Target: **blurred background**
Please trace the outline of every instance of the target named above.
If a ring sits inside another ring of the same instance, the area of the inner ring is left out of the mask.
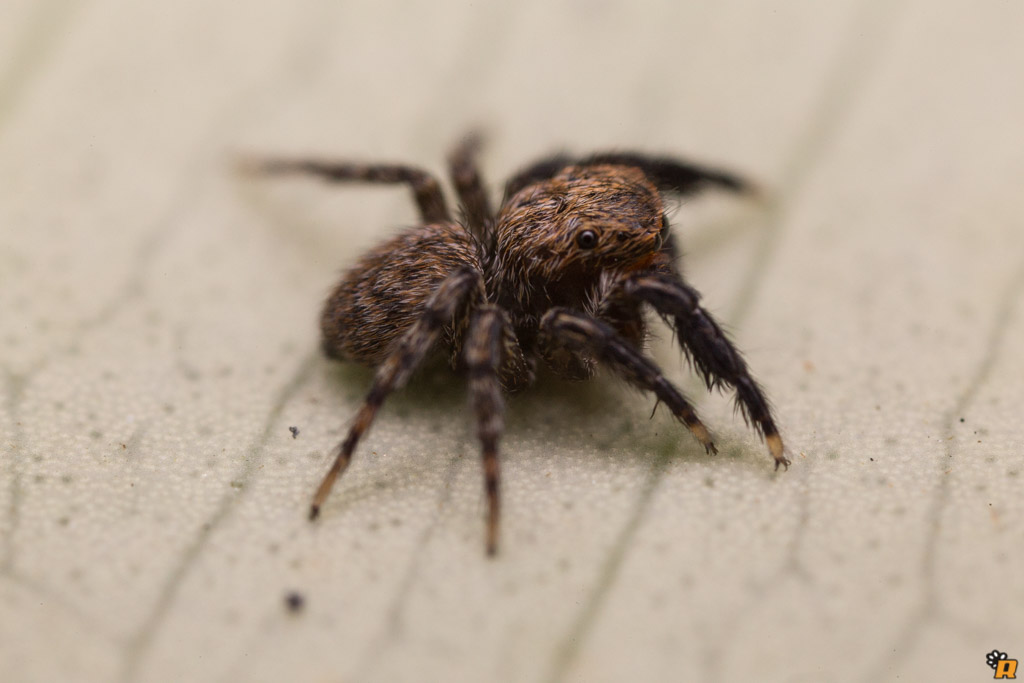
[[[960,1],[598,2],[175,2],[7,0],[0,6],[0,679],[7,681],[917,681],[986,679],[988,651],[1024,658],[1022,511],[1024,360],[1014,341],[1024,335],[1022,4]],[[742,172],[762,189],[756,199],[711,195],[672,206],[687,275],[729,330],[772,399],[794,465],[780,473],[724,395],[706,395],[663,329],[651,352],[700,409],[723,452],[711,459],[653,402],[609,378],[582,385],[547,382],[511,402],[503,448],[503,539],[497,559],[483,556],[483,479],[460,379],[428,372],[388,403],[314,527],[305,520],[308,500],[369,384],[370,373],[328,362],[318,352],[317,315],[328,288],[361,252],[417,217],[406,190],[338,188],[305,179],[253,180],[233,172],[239,154],[285,154],[410,162],[442,173],[446,151],[471,128],[486,133],[483,165],[495,199],[505,177],[548,152],[634,149],[680,156]]]

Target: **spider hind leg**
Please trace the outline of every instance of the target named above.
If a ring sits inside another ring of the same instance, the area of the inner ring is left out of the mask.
[[[577,159],[565,154],[557,154],[537,162],[521,170],[506,183],[506,198],[511,196],[528,185],[552,178],[568,166],[610,165],[634,167],[641,170],[660,191],[682,195],[691,195],[709,187],[713,187],[732,192],[749,192],[753,186],[741,177],[728,171],[692,163],[669,157],[654,156],[636,152],[605,152]]]
[[[384,184],[405,184],[410,186],[423,223],[449,222],[451,218],[439,182],[429,173],[418,168],[402,164],[366,163],[302,159],[271,158],[244,160],[241,165],[246,172],[265,175],[304,174],[316,176],[331,182],[358,182]]]
[[[482,144],[482,137],[474,132],[465,137],[455,148],[448,158],[450,176],[465,215],[465,221],[470,232],[478,238],[486,239],[493,220],[493,213],[480,171],[477,155]]]

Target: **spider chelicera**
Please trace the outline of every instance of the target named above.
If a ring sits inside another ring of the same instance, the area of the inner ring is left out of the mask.
[[[311,504],[310,518],[315,520],[335,481],[348,467],[354,450],[388,394],[402,386],[431,349],[439,345],[449,354],[452,366],[466,371],[481,445],[488,507],[485,550],[492,556],[497,550],[500,506],[498,444],[503,428],[504,392],[514,393],[531,385],[538,360],[560,377],[576,380],[591,378],[601,362],[638,389],[649,391],[683,423],[710,454],[717,452],[710,435],[685,397],[642,352],[646,338],[645,308],[650,307],[674,329],[677,339],[710,390],[725,384],[733,389],[739,409],[765,441],[777,468],[790,465],[766,399],[742,358],[677,268],[678,251],[666,217],[664,195],[689,195],[710,187],[741,193],[748,183],[730,173],[673,159],[636,153],[602,153],[580,158],[558,155],[529,166],[506,182],[504,198],[497,212],[493,212],[476,161],[480,138],[470,135],[449,155],[449,170],[462,212],[461,220],[453,220],[438,181],[424,170],[401,164],[369,164],[299,159],[263,159],[247,164],[248,170],[265,174],[304,173],[335,182],[406,184],[412,191],[423,223],[383,243],[354,264],[327,299],[321,318],[322,346],[328,356],[376,367],[376,374],[368,394]]]

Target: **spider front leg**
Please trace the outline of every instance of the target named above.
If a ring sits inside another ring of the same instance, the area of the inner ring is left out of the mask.
[[[505,352],[512,334],[507,317],[497,306],[487,305],[480,308],[473,320],[465,350],[466,365],[469,377],[470,399],[477,421],[477,434],[481,444],[485,484],[488,506],[486,549],[488,555],[493,556],[497,550],[500,512],[498,442],[503,430],[504,403],[499,375]]]
[[[411,188],[423,222],[427,223],[446,222],[451,220],[449,212],[439,183],[430,173],[411,166],[399,164],[371,164],[303,159],[283,159],[272,158],[243,160],[241,166],[246,172],[262,174],[309,174],[334,182],[360,182],[386,184],[406,184]]]
[[[622,282],[622,290],[626,295],[646,302],[652,306],[674,326],[678,338],[705,382],[709,390],[724,383],[734,388],[738,405],[748,422],[752,424],[762,436],[775,462],[776,470],[780,465],[788,468],[790,461],[784,454],[784,447],[763,392],[751,375],[745,361],[710,314],[699,305],[700,294],[681,280],[667,274],[649,274],[632,277]]]
[[[330,469],[322,481],[312,501],[309,516],[311,520],[316,519],[325,500],[338,477],[343,473],[350,463],[352,454],[363,434],[368,430],[385,398],[394,390],[402,387],[436,341],[444,326],[452,321],[460,310],[483,286],[479,273],[466,267],[448,276],[429,298],[422,315],[400,339],[391,355],[378,367],[372,386],[345,439],[338,447],[338,453]]]
[[[695,411],[679,390],[668,381],[656,364],[627,342],[609,325],[593,317],[561,308],[553,308],[546,313],[541,321],[542,343],[556,342],[576,351],[588,352],[609,365],[614,371],[636,387],[654,393],[657,398],[669,408],[674,416],[686,425],[693,435],[704,447],[707,453],[718,453],[707,429],[697,416]]]

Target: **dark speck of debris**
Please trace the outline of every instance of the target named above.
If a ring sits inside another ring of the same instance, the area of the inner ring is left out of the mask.
[[[965,418],[962,417],[958,420],[962,423],[966,422],[965,421]]]
[[[299,431],[298,427],[294,426],[290,426],[289,429],[292,435],[293,439],[298,437]]]
[[[285,604],[289,612],[293,614],[297,614],[303,610],[305,602],[303,595],[295,591],[290,591],[285,598]]]
[[[870,459],[870,461],[874,462],[874,458],[873,457],[868,459]]]

